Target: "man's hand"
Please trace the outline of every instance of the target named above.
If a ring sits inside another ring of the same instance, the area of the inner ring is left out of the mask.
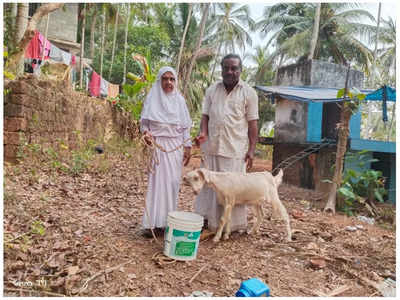
[[[254,156],[254,152],[253,150],[249,150],[246,154],[245,158],[246,166],[246,171],[248,171],[252,168],[253,164]]]
[[[201,146],[200,145],[207,141],[208,137],[205,133],[201,132],[195,139],[195,142],[197,146]]]
[[[191,147],[185,147],[184,150],[183,161],[183,165],[186,166],[187,166],[190,160],[191,156]]]

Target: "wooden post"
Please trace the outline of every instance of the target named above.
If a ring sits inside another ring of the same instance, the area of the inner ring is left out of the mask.
[[[86,9],[86,3],[84,3],[83,14],[82,28],[81,34],[81,38],[80,57],[80,89],[84,88],[83,87],[83,66],[84,50],[85,34]]]

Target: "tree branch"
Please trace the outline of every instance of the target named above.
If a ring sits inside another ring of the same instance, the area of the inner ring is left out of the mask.
[[[34,37],[36,28],[38,23],[42,17],[62,7],[65,3],[50,3],[42,5],[38,8],[28,23],[27,28],[21,40],[16,47],[20,50],[9,58],[8,68],[10,71],[18,76],[23,75],[18,73],[18,67],[32,38]]]

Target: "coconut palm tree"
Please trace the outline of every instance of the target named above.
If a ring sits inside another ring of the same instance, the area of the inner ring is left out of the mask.
[[[310,51],[308,57],[309,60],[311,60],[314,56],[318,38],[319,32],[320,21],[321,9],[321,3],[317,3],[316,5],[314,20],[312,36],[310,44]]]
[[[183,34],[181,42],[181,44],[178,57],[176,70],[177,70],[178,73],[180,69],[180,64],[184,47],[185,43],[185,41],[189,26],[192,13],[193,4],[191,2],[188,7],[188,11],[187,18]]]
[[[273,60],[267,48],[262,46],[258,46],[254,49],[256,50],[255,54],[250,55],[250,59],[257,64],[254,71],[254,78],[250,79],[252,81],[257,85],[271,85],[272,83],[274,71],[273,73],[274,66],[273,65]]]
[[[119,11],[120,7],[118,3],[117,5],[115,17],[114,31],[113,36],[113,42],[112,49],[111,62],[109,72],[109,77],[108,75],[109,80],[111,78],[111,74],[114,61],[115,50],[116,44],[116,39],[118,23]]]
[[[206,23],[209,11],[210,3],[203,4],[202,18],[200,23],[200,27],[199,34],[197,38],[196,46],[194,50],[194,52],[190,61],[189,67],[185,77],[185,79],[183,91],[184,96],[187,96],[188,92],[189,83],[192,72],[193,67],[196,62],[196,57],[201,46],[202,41]]]
[[[383,67],[390,71],[390,73],[395,74],[396,62],[396,23],[390,16],[388,20],[382,20],[383,26],[380,30],[377,39],[382,44],[382,48],[378,49],[377,52],[378,57]]]
[[[244,52],[246,45],[252,46],[252,39],[250,33],[255,27],[255,21],[250,17],[249,8],[247,5],[240,5],[236,3],[214,3],[215,14],[212,17],[212,21],[208,27],[215,29],[212,33],[215,37],[217,45],[217,51],[210,79],[211,78],[212,80],[216,65],[219,61],[219,56],[221,51],[226,54],[229,52],[236,53],[236,46]]]
[[[125,12],[126,16],[125,21],[125,26],[124,45],[124,62],[123,79],[122,84],[125,84],[126,80],[126,68],[127,56],[128,38],[128,33],[130,20],[131,14],[131,5],[130,3],[126,3]]]
[[[354,61],[363,66],[364,71],[368,72],[372,56],[371,50],[365,45],[360,40],[373,32],[376,27],[356,22],[364,16],[374,21],[374,17],[367,11],[358,8],[359,4],[355,3],[321,3],[320,18],[320,24],[314,58],[319,59],[331,60],[339,64],[345,64],[349,61]],[[274,42],[278,53],[284,53],[288,56],[293,58],[306,57],[310,50],[310,41],[312,37],[312,30],[315,18],[316,8],[316,3],[285,3],[271,6],[265,10],[263,20],[258,22],[257,26],[262,32],[266,33],[272,30],[275,31],[270,42]]]

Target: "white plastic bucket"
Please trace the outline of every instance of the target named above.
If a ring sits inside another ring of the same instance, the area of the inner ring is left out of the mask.
[[[167,226],[165,230],[164,243],[164,254],[169,257],[178,260],[193,260],[196,258],[200,236],[203,223],[203,217],[195,213],[182,211],[173,211],[168,214],[167,221]]]

